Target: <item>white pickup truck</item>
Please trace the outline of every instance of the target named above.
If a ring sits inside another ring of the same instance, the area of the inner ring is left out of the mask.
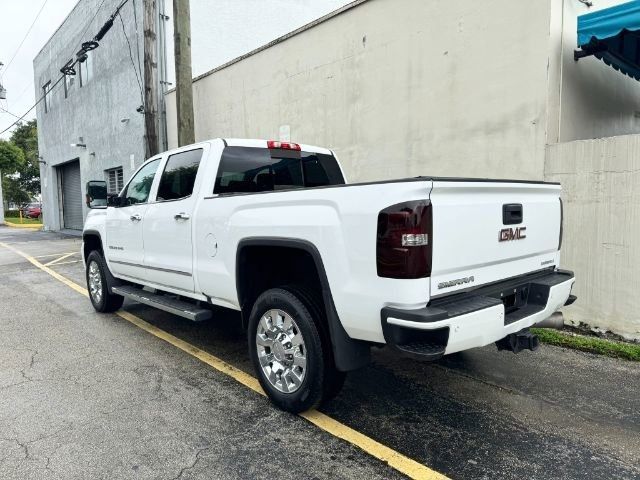
[[[198,322],[211,317],[213,305],[239,311],[248,335],[249,352],[261,385],[275,404],[295,413],[311,408],[339,392],[347,371],[367,365],[371,347],[387,345],[403,353],[429,359],[497,342],[498,347],[515,351],[537,348],[537,338],[527,331],[576,299],[571,293],[574,274],[558,269],[562,236],[562,207],[559,184],[527,181],[423,177],[348,185],[335,155],[325,148],[263,140],[215,139],[162,153],[142,164],[119,195],[107,198],[105,182],[87,183],[87,203],[92,209],[85,222],[82,250],[91,302],[97,311],[108,312],[120,308],[125,297]]]

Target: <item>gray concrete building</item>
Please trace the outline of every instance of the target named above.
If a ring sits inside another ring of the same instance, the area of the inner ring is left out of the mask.
[[[66,76],[58,82],[62,75],[60,69],[67,61],[74,59],[83,42],[93,37],[122,0],[81,0],[33,61],[36,97],[45,96],[37,107],[39,153],[41,157],[41,181],[44,225],[46,230],[81,229],[87,212],[84,199],[85,183],[92,179],[108,180],[110,191],[119,191],[124,181],[145,160],[144,115],[135,111],[142,103],[139,82],[143,46],[142,31],[142,2],[127,2],[97,49],[89,51],[87,60],[76,67],[76,76]]]

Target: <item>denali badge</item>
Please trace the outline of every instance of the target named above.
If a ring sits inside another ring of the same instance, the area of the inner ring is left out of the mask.
[[[474,282],[474,276],[469,276],[471,277],[466,277],[449,281],[439,283],[438,285],[438,289],[441,289],[459,285],[470,283]]]
[[[498,241],[501,242],[517,240],[526,239],[525,231],[526,233],[526,227],[518,227],[516,228],[507,228],[500,230],[499,235]]]

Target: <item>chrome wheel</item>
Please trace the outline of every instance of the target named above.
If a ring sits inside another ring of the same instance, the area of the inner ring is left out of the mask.
[[[296,323],[288,313],[278,309],[273,309],[266,312],[259,321],[256,336],[256,344],[259,362],[265,376],[274,388],[284,393],[295,393],[300,387],[305,377],[307,369],[306,348],[302,334]]]
[[[102,280],[99,266],[96,261],[92,260],[89,265],[88,276],[89,290],[91,297],[96,304],[100,304],[103,295],[102,286]]]

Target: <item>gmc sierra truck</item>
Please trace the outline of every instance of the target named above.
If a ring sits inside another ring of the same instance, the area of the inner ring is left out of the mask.
[[[537,339],[527,328],[545,321],[560,308],[573,302],[573,273],[558,268],[562,241],[562,207],[559,184],[528,181],[423,177],[348,185],[335,155],[329,149],[276,141],[216,139],[164,152],[143,163],[119,194],[108,197],[105,182],[87,183],[87,203],[92,208],[85,222],[82,250],[90,299],[97,312],[112,312],[121,307],[125,297],[197,322],[211,318],[213,306],[237,310],[248,333],[249,353],[259,381],[271,400],[284,410],[300,413],[339,393],[347,372],[369,363],[371,347],[386,345],[404,354],[434,360],[446,355],[496,342],[499,348],[515,351],[537,348]]]

